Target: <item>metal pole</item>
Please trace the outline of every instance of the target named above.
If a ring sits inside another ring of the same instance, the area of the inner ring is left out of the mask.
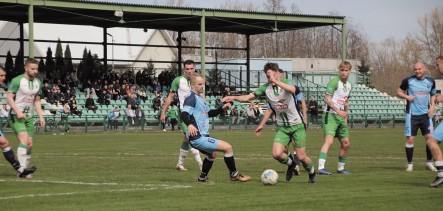
[[[205,56],[205,46],[206,42],[205,29],[205,10],[202,10],[201,25],[200,23],[201,29],[200,28],[201,46],[201,74],[203,77],[204,78],[206,77]]]
[[[251,92],[250,91],[250,35],[246,35],[246,67],[246,77],[247,93]]]
[[[29,58],[34,58],[34,22],[33,5],[33,1],[30,1],[30,4],[28,8],[28,20],[29,26],[28,24],[29,30],[29,50]],[[23,51],[24,53],[24,49],[20,49]]]
[[[346,45],[347,47],[346,42],[346,19],[343,20],[342,31],[342,59],[343,61],[346,60],[347,55],[346,54]]]

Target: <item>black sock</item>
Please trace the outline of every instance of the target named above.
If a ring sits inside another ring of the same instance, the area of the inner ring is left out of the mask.
[[[427,158],[427,162],[432,162],[433,156],[432,158],[432,154],[430,150],[428,145],[426,145],[426,150]]]
[[[296,154],[294,154],[293,158],[290,154],[290,156],[296,164],[300,164],[300,160],[298,158]]]
[[[203,161],[202,171],[201,172],[200,177],[203,178],[207,176],[210,170],[211,169],[214,162],[215,161],[208,160],[210,159],[205,158]]]
[[[3,152],[3,154],[5,158],[12,166],[15,170],[18,170],[20,168],[20,164],[16,159],[13,151],[12,149],[6,152]]]
[[[229,157],[224,157],[224,160],[230,172],[231,176],[237,172],[234,158],[233,156]]]
[[[408,148],[409,147],[405,147],[406,154],[408,163],[411,164],[412,162],[414,147]]]

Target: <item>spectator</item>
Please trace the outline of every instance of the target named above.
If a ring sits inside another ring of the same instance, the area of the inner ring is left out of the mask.
[[[42,94],[44,99],[47,99],[49,94],[50,88],[47,82],[45,82],[43,87],[42,88]]]
[[[94,95],[96,94],[94,89],[92,88],[92,84],[90,79],[89,79],[84,83],[83,84],[83,90],[87,95],[94,94]]]
[[[71,114],[76,115],[78,115],[80,118],[82,115],[82,113],[79,109],[78,111],[78,106],[76,101],[75,98],[71,98],[70,101],[70,109]]]
[[[109,129],[111,127],[112,130],[117,130],[118,128],[118,120],[120,116],[119,108],[118,107],[114,107],[116,108],[112,110],[108,113],[108,124],[107,129]]]
[[[318,121],[318,104],[316,100],[315,101],[314,97],[311,97],[309,104],[309,110],[311,118],[312,123],[317,123]]]
[[[145,114],[143,110],[142,111],[141,107],[137,107],[136,111],[135,112],[135,119],[136,125],[140,125],[141,127],[142,123],[142,119],[146,118],[145,117]]]
[[[251,102],[248,107],[246,112],[247,116],[247,123],[248,125],[252,123],[253,124],[255,124],[256,118],[254,110],[254,102]]]
[[[92,93],[91,95],[90,93],[88,100],[87,98],[85,102],[85,106],[88,110],[92,110],[95,113],[97,109],[97,105],[96,107],[93,97]]]
[[[6,127],[8,124],[7,119],[9,114],[9,110],[6,104],[4,104],[1,106],[0,117],[3,120],[1,121],[2,123],[4,119],[6,121],[4,121],[5,123],[3,126],[2,124],[2,128]]]
[[[221,97],[222,96],[218,95],[215,102],[215,107],[218,108],[223,106],[223,102],[221,101]]]
[[[103,89],[99,95],[98,94],[98,98],[97,102],[102,105],[110,105],[111,96],[109,92],[108,93],[107,89]]]
[[[162,93],[162,86],[160,82],[157,82],[157,83],[154,90],[154,94],[157,95],[160,93]]]
[[[261,117],[263,116],[263,113],[258,104],[259,103],[256,103],[253,108],[254,110],[254,117],[255,115],[254,125],[257,121],[261,121]]]
[[[135,111],[138,107],[137,103],[136,105],[135,94],[130,93],[128,94],[127,103],[127,115],[129,123],[129,124],[134,125],[135,125],[135,118],[136,116]]]
[[[235,125],[238,123],[239,113],[239,111],[237,107],[233,107],[233,109],[231,111],[230,115],[232,120],[232,124]]]
[[[170,106],[166,114],[167,117],[172,127],[172,131],[176,130],[175,129],[175,126],[178,122],[178,117],[177,119],[178,113],[178,112],[175,106]]]
[[[160,107],[161,109],[161,95],[159,94],[158,93],[157,97],[152,100],[152,103],[154,111],[161,110]]]
[[[209,81],[207,81],[206,80],[205,85],[206,96],[212,96],[213,95],[212,91],[210,87]]]
[[[143,102],[147,100],[147,95],[145,91],[144,87],[141,87],[140,89],[136,91],[136,93],[139,99],[143,101]]]

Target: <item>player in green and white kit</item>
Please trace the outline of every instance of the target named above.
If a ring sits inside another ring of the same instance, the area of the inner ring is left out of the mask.
[[[261,86],[254,92],[248,95],[236,96],[227,96],[221,101],[226,102],[230,102],[234,101],[247,102],[252,100],[260,96],[266,96],[268,103],[270,107],[276,115],[276,122],[277,126],[272,151],[273,157],[281,163],[288,166],[286,174],[286,180],[290,182],[296,164],[292,158],[285,153],[285,147],[290,143],[291,139],[294,140],[296,149],[296,154],[304,167],[309,174],[309,183],[315,183],[315,176],[314,165],[310,157],[306,156],[306,133],[304,124],[301,117],[300,113],[297,109],[296,102],[296,88],[291,81],[280,77],[278,70],[278,65],[274,63],[267,63],[263,68],[269,82]],[[264,126],[260,125],[255,131],[259,135]]]
[[[331,79],[326,88],[325,102],[326,106],[323,113],[323,119],[324,137],[325,141],[320,151],[319,160],[319,165],[317,173],[323,175],[333,175],[325,167],[325,163],[327,158],[327,154],[329,149],[333,143],[335,136],[339,139],[341,146],[339,153],[339,157],[337,173],[342,174],[351,174],[344,167],[347,160],[347,157],[350,144],[349,137],[349,130],[347,125],[348,113],[348,100],[351,89],[351,85],[348,79],[352,68],[352,64],[344,60],[339,66],[339,76]]]
[[[179,100],[180,105],[179,110],[183,109],[183,105],[185,97],[189,93],[191,89],[190,84],[190,77],[195,71],[195,62],[191,60],[187,60],[183,63],[184,65],[183,75],[175,78],[172,83],[170,92],[162,108],[162,111],[160,117],[160,121],[165,122],[165,114],[167,110],[174,98],[177,92]],[[201,170],[203,163],[201,159],[199,151],[191,147],[188,140],[187,140],[185,135],[180,149],[180,152],[177,165],[176,166],[176,170],[184,171],[188,170],[184,166],[184,162],[190,149],[193,155]],[[181,127],[185,134],[186,132],[186,125],[182,121]]]
[[[17,155],[20,166],[19,172],[23,172],[27,167],[31,156],[31,152],[33,144],[33,136],[35,132],[34,127],[33,110],[34,106],[39,117],[40,127],[44,127],[45,123],[42,113],[41,103],[40,100],[42,84],[40,80],[36,77],[38,73],[38,66],[39,62],[32,58],[28,58],[25,63],[25,73],[14,78],[12,80],[8,88],[7,101],[11,109],[10,114],[8,117],[8,123],[10,124],[20,143],[17,150]],[[22,177],[31,178],[32,174],[24,175],[20,174],[19,176]]]

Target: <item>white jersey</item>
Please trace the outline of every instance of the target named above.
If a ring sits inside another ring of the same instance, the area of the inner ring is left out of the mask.
[[[174,79],[171,85],[171,91],[175,92],[178,94],[178,98],[180,103],[180,109],[183,109],[183,106],[185,98],[190,91],[191,91],[190,82],[190,81],[183,76],[179,76]]]
[[[296,89],[297,94],[293,94],[277,86],[275,87],[268,83],[259,87],[254,93],[255,95],[260,96],[265,94],[269,105],[276,115],[276,124],[279,126],[283,126],[287,127],[297,125],[303,123],[300,113],[297,109],[296,102],[296,96],[300,91]],[[280,79],[283,83],[291,84],[290,80],[284,79]]]
[[[38,78],[34,78],[33,80],[29,80],[22,74],[12,79],[12,80],[7,91],[16,95],[14,101],[19,110],[27,116],[31,116],[34,108],[34,103],[36,96],[41,96],[41,92],[42,84]],[[12,115],[17,113],[11,108]]]
[[[326,88],[326,94],[328,95],[332,95],[332,101],[336,107],[340,109],[340,110],[344,110],[344,107],[345,103],[348,99],[351,89],[351,85],[349,81],[345,83],[342,82],[339,78],[340,77],[336,77],[332,79],[331,79]],[[336,115],[336,112],[328,106],[326,106],[324,110],[326,112],[335,113]]]

